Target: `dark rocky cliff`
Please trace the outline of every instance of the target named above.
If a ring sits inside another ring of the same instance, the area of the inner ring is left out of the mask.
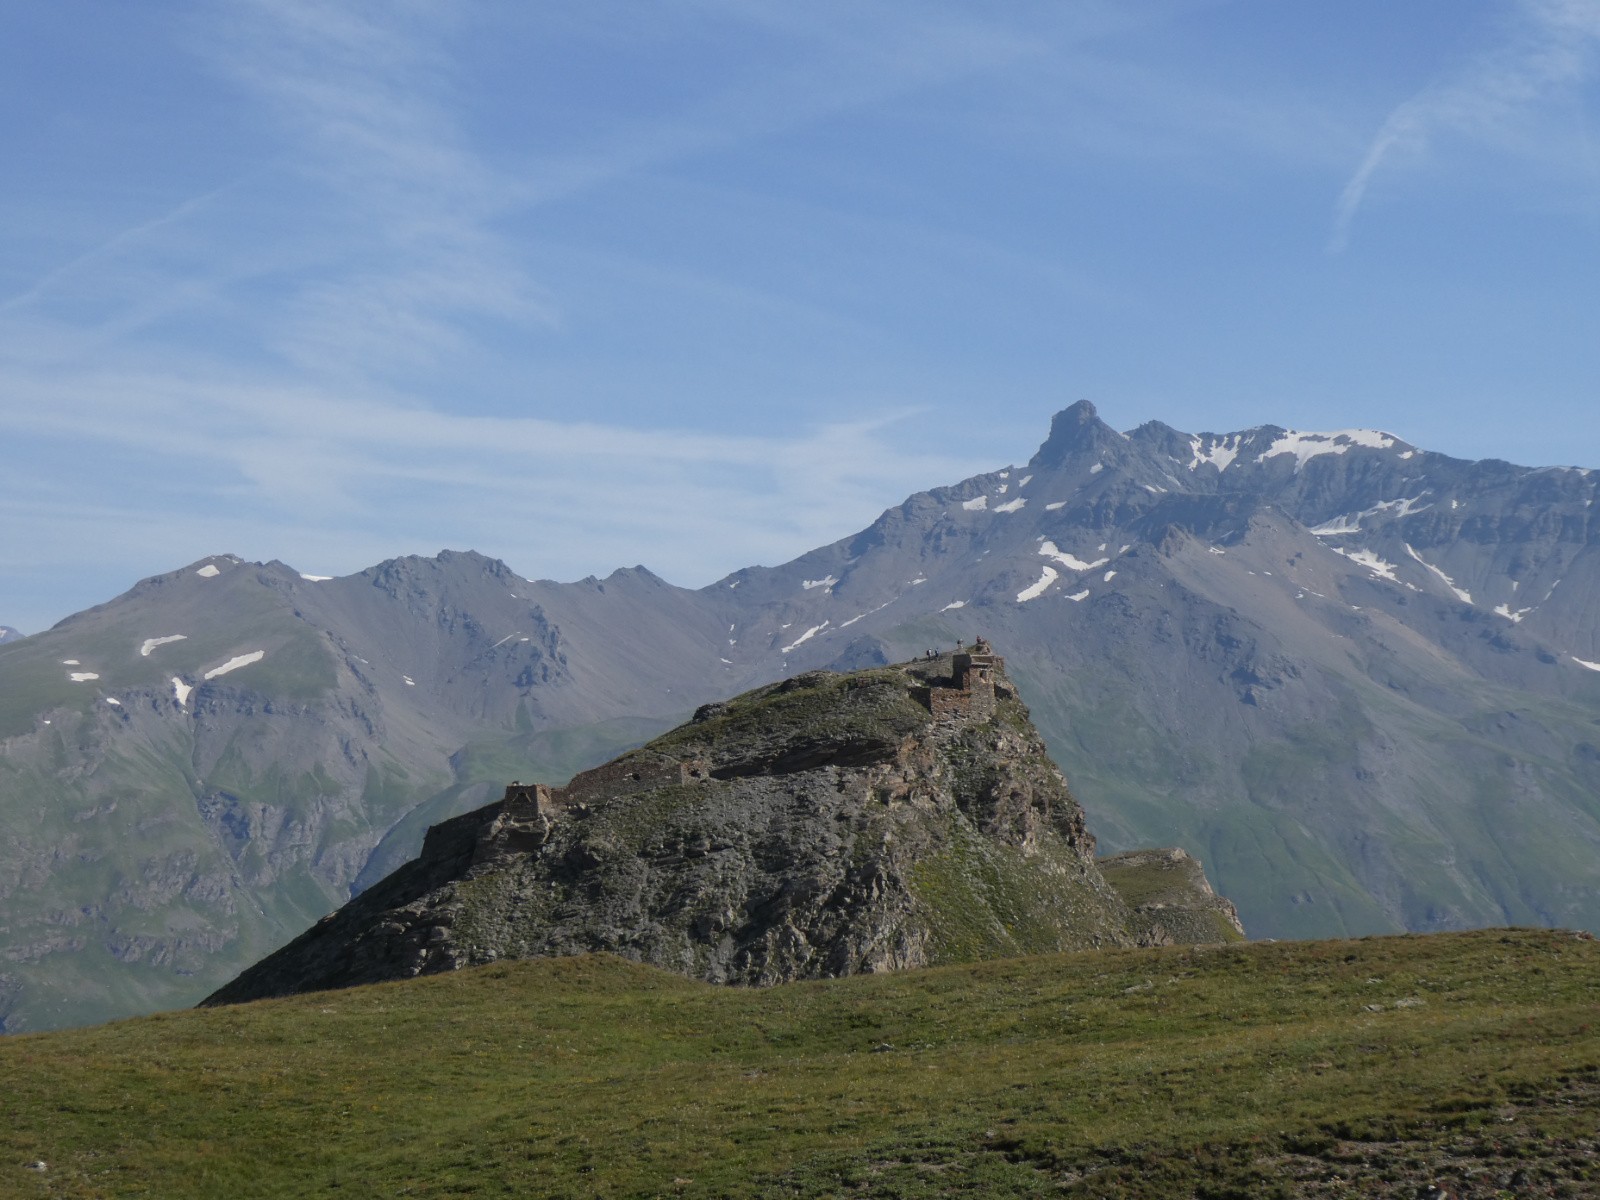
[[[606,950],[714,982],[765,984],[1031,952],[1243,936],[1226,903],[1216,901],[1200,873],[1165,872],[1163,903],[1206,913],[1199,920],[1159,922],[1112,887],[1099,868],[1081,810],[1044,748],[998,657],[963,655],[845,674],[817,670],[701,709],[693,721],[559,789],[513,785],[504,800],[433,827],[420,856],[207,999],[215,1004],[413,976],[502,959]]]

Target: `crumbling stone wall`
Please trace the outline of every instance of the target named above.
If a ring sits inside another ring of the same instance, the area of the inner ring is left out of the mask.
[[[708,766],[700,760],[653,759],[628,756],[621,759],[579,774],[563,788],[554,791],[553,799],[560,808],[676,785],[686,784],[708,777]]]
[[[981,652],[955,654],[952,661],[953,673],[948,687],[933,682],[927,690],[925,700],[934,718],[986,719],[993,714],[997,695],[996,676],[1004,673],[1004,660],[999,655]],[[1009,696],[1010,688],[1003,690]]]

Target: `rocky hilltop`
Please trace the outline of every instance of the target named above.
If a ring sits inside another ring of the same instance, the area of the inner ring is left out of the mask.
[[[420,856],[207,999],[215,1004],[434,973],[502,959],[608,951],[714,982],[761,985],[1007,955],[1101,946],[1233,940],[1244,936],[1230,904],[1214,896],[1192,857],[1173,849],[1118,863],[1114,874],[1139,892],[1129,903],[1099,868],[1080,807],[1049,757],[999,659],[980,642],[975,651],[852,673],[812,671],[697,710],[694,720],[560,788],[513,784],[500,801],[431,828]]]

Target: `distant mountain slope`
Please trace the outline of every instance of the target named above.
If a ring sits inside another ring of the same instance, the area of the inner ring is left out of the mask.
[[[1307,936],[1519,922],[1600,928],[1600,584],[1594,472],[1455,460],[1369,430],[1316,435],[1273,428],[1193,436],[1154,422],[1122,434],[1081,403],[1060,414],[1031,462],[914,495],[860,532],[777,567],[749,567],[698,591],[672,587],[639,568],[572,584],[532,583],[478,554],[398,559],[346,579],[310,581],[284,565],[205,559],[0,651],[0,947],[0,1021],[9,1029],[83,1021],[190,1001],[415,854],[427,825],[488,803],[510,778],[558,781],[670,726],[702,703],[814,667],[868,667],[985,633],[995,642],[1106,850],[1180,844],[1194,851],[1255,936]]]
[[[0,644],[20,640],[24,635],[12,627],[0,625]]]
[[[485,803],[515,774],[562,778],[674,723],[721,682],[680,647],[688,639],[705,646],[720,631],[681,593],[640,569],[570,585],[532,583],[480,555],[445,553],[434,559],[398,559],[345,579],[308,579],[281,563],[247,564],[223,555],[144,581],[119,598],[5,649],[0,660],[0,809],[8,834],[0,852],[0,1030],[78,1023],[179,1003],[199,994],[345,899],[365,868],[376,878],[414,853],[428,821]]]

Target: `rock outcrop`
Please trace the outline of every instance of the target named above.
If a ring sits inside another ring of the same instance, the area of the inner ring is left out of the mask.
[[[1225,901],[1217,903],[1193,859],[1179,851],[1161,852],[1193,870],[1164,872],[1166,903],[1203,920],[1153,920],[1148,902],[1126,902],[1097,866],[1082,811],[1047,754],[997,655],[969,653],[845,674],[816,670],[699,710],[692,721],[559,789],[513,784],[503,800],[431,828],[420,856],[207,999],[214,1004],[433,973],[501,959],[608,951],[714,982],[760,985],[1022,953],[1243,936]]]
[[[1200,863],[1180,847],[1129,851],[1098,860],[1101,872],[1129,907],[1131,928],[1137,940],[1144,945],[1191,944],[1241,939],[1244,934],[1234,903],[1214,893]]]

